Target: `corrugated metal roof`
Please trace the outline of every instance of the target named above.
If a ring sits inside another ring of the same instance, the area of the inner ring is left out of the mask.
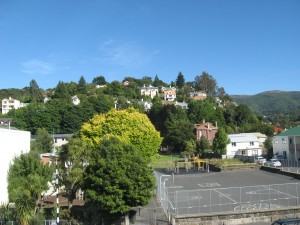
[[[257,142],[259,141],[257,137],[253,135],[249,135],[235,134],[232,134],[228,135],[228,137],[229,138],[231,142],[237,142],[235,143],[244,142]]]
[[[296,126],[296,127],[291,128],[283,132],[282,132],[276,136],[300,136],[300,126]]]

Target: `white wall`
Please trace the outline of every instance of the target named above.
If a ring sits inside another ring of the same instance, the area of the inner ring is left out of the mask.
[[[1,178],[0,187],[0,204],[3,203],[7,203],[8,201],[7,182],[7,174],[9,167],[10,163],[14,158],[16,156],[20,155],[21,153],[25,153],[30,151],[30,140],[31,136],[30,132],[26,131],[3,129],[0,128],[0,150],[1,154],[0,159],[0,180]]]

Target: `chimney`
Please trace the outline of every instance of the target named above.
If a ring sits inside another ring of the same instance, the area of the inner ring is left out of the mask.
[[[217,129],[218,128],[217,125],[217,121],[215,121],[215,125]]]
[[[205,124],[205,119],[203,119],[203,124]]]

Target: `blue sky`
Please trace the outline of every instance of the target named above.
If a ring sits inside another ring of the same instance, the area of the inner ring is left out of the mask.
[[[193,81],[195,77],[205,71],[215,78],[219,87],[223,87],[228,94],[256,94],[264,91],[273,90],[300,91],[300,0],[138,0],[25,0],[0,0],[0,89],[9,88],[22,88],[29,85],[30,80],[35,79],[42,89],[55,87],[59,81],[70,82],[78,82],[81,75],[90,83],[93,78],[102,75],[110,82],[114,80],[122,81],[124,77],[129,76],[141,79],[144,75],[154,78],[156,73],[160,79],[168,83],[175,81],[180,70],[187,81]]]

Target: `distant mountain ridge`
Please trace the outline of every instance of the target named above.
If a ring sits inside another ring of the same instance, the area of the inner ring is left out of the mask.
[[[268,91],[260,93],[253,95],[233,95],[229,96],[237,103],[240,104],[244,104],[248,106],[252,111],[260,115],[279,113],[290,114],[300,109],[300,91],[289,91],[271,90],[273,91]]]

